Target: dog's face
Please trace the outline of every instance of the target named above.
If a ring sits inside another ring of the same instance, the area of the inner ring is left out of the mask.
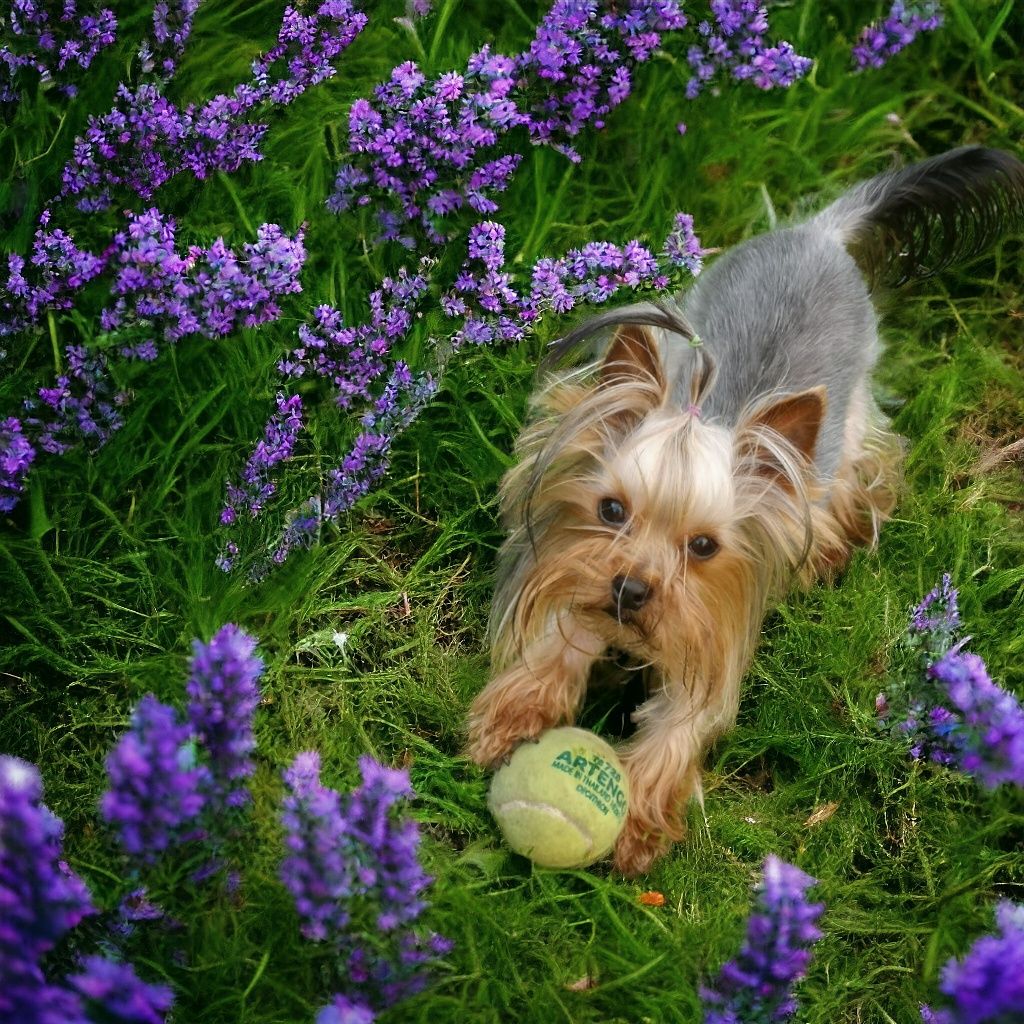
[[[536,419],[521,441],[522,461],[505,482],[505,505],[512,532],[506,556],[511,558],[497,603],[507,641],[519,643],[539,630],[553,630],[568,615],[613,646],[675,678],[708,681],[735,658],[748,655],[748,635],[755,629],[782,559],[792,561],[800,540],[797,507],[807,507],[807,469],[824,406],[819,393],[795,396],[754,412],[739,429],[703,420],[696,406],[708,380],[693,382],[693,403],[682,409],[670,397],[653,335],[632,327],[617,334],[592,384],[559,383],[542,397]]]

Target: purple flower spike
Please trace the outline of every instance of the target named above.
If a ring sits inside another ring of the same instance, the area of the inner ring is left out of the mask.
[[[7,512],[16,507],[24,490],[24,479],[36,455],[36,448],[25,435],[23,424],[17,418],[11,417],[0,422],[0,512]]]
[[[253,653],[257,642],[233,624],[223,626],[207,645],[195,640],[187,693],[189,698],[188,719],[195,736],[208,758],[211,770],[209,794],[209,808],[216,812],[243,805],[251,799],[244,782],[255,770],[252,756],[255,746],[253,731],[253,716],[260,699],[258,682],[263,670],[263,661]]]
[[[665,243],[666,256],[673,266],[684,269],[694,276],[698,275],[702,269],[705,252],[701,245],[700,240],[694,232],[694,224],[692,215],[682,212],[675,214],[673,231],[667,236]]]
[[[913,611],[909,629],[912,633],[936,635],[935,639],[948,645],[951,637],[959,628],[961,623],[958,606],[958,590],[952,586],[950,573],[945,573],[939,585],[931,591]]]
[[[292,894],[302,925],[302,934],[312,941],[323,941],[346,926],[349,919],[348,902],[355,890],[355,865],[349,855],[346,822],[341,809],[341,799],[338,793],[320,784],[320,757],[315,751],[298,754],[291,767],[284,772],[284,779],[287,790],[282,818],[286,831],[285,845],[288,853],[281,867],[282,881]]]
[[[912,43],[919,33],[938,29],[943,23],[943,17],[939,3],[935,0],[907,4],[901,0],[895,0],[887,16],[880,21],[865,26],[852,50],[852,57],[858,71],[868,67],[879,68],[885,65],[890,59]]]
[[[315,1024],[372,1024],[377,1017],[368,1006],[359,1001],[353,1001],[344,995],[340,994],[335,996],[331,1003],[324,1007],[318,1012]]]
[[[419,836],[416,822],[395,818],[396,804],[413,795],[407,773],[382,766],[368,756],[360,759],[363,783],[347,797],[321,785],[319,778],[320,762],[316,752],[300,753],[284,775],[287,791],[282,819],[285,826],[287,855],[281,866],[281,879],[294,897],[303,935],[312,941],[329,942],[346,962],[352,992],[341,994],[319,1012],[318,1024],[362,1024],[373,1019],[372,1010],[392,1005],[425,987],[427,966],[450,949],[448,941],[436,935],[421,936],[414,928],[426,905],[422,894],[429,882],[418,860]],[[389,946],[390,955],[380,955],[379,943]]]
[[[0,45],[0,104],[16,104],[19,99],[18,79],[20,71],[28,71],[44,83],[55,83],[66,96],[73,97],[78,93],[74,83],[77,71],[88,69],[100,51],[114,43],[116,37],[117,19],[109,8],[93,9],[94,13],[79,13],[77,0],[61,0],[60,4],[47,0],[14,0],[8,5],[8,25],[12,46]]]
[[[197,764],[189,726],[180,723],[175,710],[148,694],[141,700],[132,717],[129,729],[107,757],[107,769],[110,786],[101,799],[101,811],[105,820],[117,830],[119,839],[128,855],[150,865],[167,849],[197,835],[196,823],[205,805],[204,794],[210,787],[210,775],[207,769]]]
[[[153,47],[145,47],[141,55],[144,70],[151,71],[158,64],[162,75],[173,76],[191,33],[194,16],[202,0],[157,0],[153,13]]]
[[[368,19],[347,0],[327,0],[309,15],[286,6],[276,45],[253,63],[251,78],[238,84],[230,95],[217,95],[201,106],[179,108],[164,97],[160,81],[142,81],[134,90],[122,84],[118,90],[114,108],[100,117],[90,117],[88,130],[74,141],[72,159],[64,166],[61,198],[73,197],[82,211],[105,209],[113,203],[116,189],[125,188],[148,201],[159,187],[180,173],[187,172],[202,180],[217,171],[233,172],[245,163],[261,160],[260,146],[269,126],[262,120],[276,107],[288,105],[309,88],[334,75],[334,61],[364,28]],[[154,47],[145,46],[141,55],[144,70],[161,66],[160,78],[172,74],[187,38],[197,3],[180,0],[174,4],[159,2],[154,12]]]
[[[9,756],[0,756],[0,1020],[47,1024],[77,1024],[84,1019],[77,1015],[74,999],[46,983],[39,962],[82,918],[95,912],[85,884],[63,863],[61,850],[63,825],[42,802],[42,784],[38,770],[31,764]]]
[[[988,675],[984,661],[978,655],[957,650],[952,650],[928,669],[928,675],[940,684],[950,707],[933,709],[929,719],[935,746],[949,755],[949,761],[990,789],[1007,782],[1024,788],[1024,708],[1015,696],[995,684]]]
[[[166,986],[148,984],[140,979],[130,964],[114,962],[99,956],[87,956],[82,961],[82,973],[68,976],[67,983],[81,995],[90,1009],[96,1008],[119,1024],[163,1024],[173,1002],[172,991]]]
[[[748,921],[746,940],[737,957],[723,966],[713,985],[700,989],[705,1006],[705,1024],[772,1024],[790,1019],[798,1007],[792,986],[805,975],[812,955],[812,946],[822,935],[816,924],[824,909],[823,904],[808,903],[806,892],[816,881],[798,869],[774,856],[765,859],[763,881],[757,890],[757,908]]]
[[[962,960],[950,960],[943,969],[940,990],[953,1004],[948,1008],[934,1010],[926,1006],[920,1007],[923,1024],[1006,1024],[1024,1019],[1024,905],[1003,901],[996,908],[997,933],[977,940]]]
[[[797,54],[790,43],[782,42],[776,46],[766,44],[764,37],[769,28],[766,8],[756,0],[710,0],[714,24],[704,20],[699,24],[700,42],[688,48],[687,59],[693,73],[686,87],[685,94],[688,99],[695,99],[720,72],[726,72],[738,80],[749,80],[760,89],[786,88],[805,75],[813,63],[810,59]]]
[[[976,779],[983,787],[991,789],[1005,783],[1024,786],[1024,705],[1012,694],[991,681],[982,657],[963,650],[966,640],[955,642],[960,623],[957,592],[948,573],[942,580],[913,611],[908,630],[909,645],[920,653],[918,665],[906,679],[894,682],[888,692],[877,695],[876,704],[882,725],[895,737],[907,743],[911,757],[954,767]]]

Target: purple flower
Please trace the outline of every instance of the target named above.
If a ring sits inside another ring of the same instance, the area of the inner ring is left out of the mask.
[[[525,127],[535,142],[551,145],[578,161],[570,143],[586,126],[603,127],[603,117],[628,96],[631,85],[629,63],[647,61],[664,33],[682,28],[686,22],[675,0],[631,0],[626,12],[601,14],[595,0],[557,0],[544,18],[529,49],[512,58],[494,53],[486,46],[471,57],[463,73],[449,72],[429,82],[412,61],[395,68],[389,82],[376,87],[374,99],[360,98],[350,108],[349,159],[341,166],[328,206],[337,213],[375,200],[384,236],[415,247],[417,228],[428,243],[437,244],[451,238],[450,216],[465,207],[485,216],[497,211],[495,196],[506,189],[521,159],[520,154],[498,154],[495,148],[509,132]]]
[[[913,611],[909,632],[921,634],[939,634],[947,640],[959,629],[961,623],[958,606],[958,591],[952,587],[950,574],[945,572],[939,585],[932,589]]]
[[[91,1011],[98,1010],[118,1024],[163,1024],[173,1002],[172,991],[166,986],[148,984],[140,979],[131,964],[117,963],[99,956],[87,956],[81,962],[82,972],[68,977],[67,982],[83,999]]]
[[[101,314],[101,326],[107,331],[147,330],[151,344],[155,335],[171,343],[193,334],[213,339],[230,334],[240,328],[259,325],[280,316],[279,298],[302,290],[298,280],[306,255],[303,243],[304,233],[301,229],[291,238],[277,225],[265,224],[258,229],[256,243],[245,243],[239,256],[219,238],[206,250],[192,245],[182,257],[175,248],[176,223],[153,207],[138,214],[127,214],[127,231],[114,235],[116,275],[111,291],[118,299]]]
[[[106,264],[106,258],[78,248],[72,236],[59,229],[49,229],[50,211],[44,211],[34,237],[32,250],[27,269],[25,259],[16,253],[7,254],[8,274],[6,281],[0,283],[0,338],[18,334],[39,321],[48,310],[70,309],[73,303],[72,294],[101,273]]]
[[[164,97],[161,81],[143,82],[133,90],[121,83],[113,110],[100,117],[90,116],[88,130],[74,141],[73,156],[64,168],[61,198],[74,196],[80,210],[93,211],[110,207],[116,189],[124,188],[147,200],[157,189],[179,173],[188,172],[202,180],[216,171],[233,172],[244,163],[262,159],[259,148],[268,126],[262,120],[273,108],[288,105],[309,88],[334,75],[334,61],[364,28],[367,16],[355,10],[350,0],[327,0],[307,16],[287,6],[275,46],[252,64],[252,78],[237,85],[231,95],[217,95],[201,106],[179,108]],[[189,33],[196,4],[181,0],[171,12],[167,3],[159,3],[154,13],[155,53],[144,49],[143,66],[152,67],[159,61],[164,74],[171,74]]]
[[[319,784],[320,761],[317,752],[297,754],[292,766],[283,773],[287,790],[282,818],[286,832],[285,845],[288,852],[281,866],[281,879],[293,896],[303,935],[312,941],[322,941],[344,929],[350,918],[348,903],[356,888],[356,866],[348,848],[347,827],[338,793]]]
[[[281,866],[282,880],[293,896],[305,938],[331,944],[339,955],[347,957],[348,977],[355,995],[347,993],[322,1010],[317,1022],[365,1021],[373,1005],[386,1008],[422,988],[426,981],[425,966],[450,947],[437,936],[421,937],[414,928],[426,905],[421,895],[429,882],[418,860],[419,835],[415,821],[395,819],[396,803],[413,795],[407,773],[382,766],[369,757],[359,759],[363,783],[346,798],[319,783],[320,756],[310,751],[299,755],[284,775],[287,791],[282,816],[287,854]],[[383,956],[368,938],[373,931],[390,952]]]
[[[984,662],[978,655],[954,649],[929,668],[928,675],[939,684],[944,692],[939,696],[950,707],[935,707],[930,712],[927,727],[933,747],[948,756],[948,761],[990,789],[1007,782],[1024,788],[1024,708],[1014,695],[998,686],[990,679]]]
[[[42,784],[38,770],[31,764],[9,756],[0,756],[0,1020],[54,1024],[76,1023],[74,1001],[45,981],[39,961],[84,917],[95,912],[85,884],[63,863],[61,850],[63,825],[42,802]]]
[[[9,512],[16,506],[24,490],[24,479],[36,455],[36,449],[24,434],[24,425],[16,418],[10,417],[0,422],[0,512]]]
[[[767,45],[763,37],[769,28],[766,8],[757,0],[711,0],[711,9],[715,20],[714,25],[706,21],[699,24],[700,41],[688,48],[687,59],[693,73],[685,89],[686,98],[695,99],[719,72],[726,72],[738,80],[749,80],[760,89],[786,88],[805,75],[813,62],[808,58],[798,55],[789,42]]]
[[[1004,1024],[1024,1018],[1024,905],[1003,901],[996,908],[997,933],[977,940],[962,960],[952,959],[943,967],[940,991],[950,999],[951,1007],[937,1010],[922,1005],[921,1014],[924,1024]]]
[[[807,902],[806,891],[816,883],[809,875],[773,856],[765,859],[763,881],[757,890],[757,909],[748,920],[746,940],[737,957],[724,965],[713,983],[700,991],[705,1007],[705,1024],[771,1024],[789,1019],[798,1009],[792,986],[805,975],[812,955],[812,945],[822,935],[816,924],[824,909],[823,905]]]
[[[360,1001],[353,1001],[343,994],[335,995],[331,1003],[324,1007],[318,1012],[315,1024],[372,1024],[377,1017],[368,1006]]]
[[[954,767],[974,777],[983,787],[992,789],[1006,782],[1024,787],[1024,707],[1017,698],[991,681],[984,662],[978,655],[962,650],[966,640],[954,643],[960,624],[957,592],[948,573],[913,611],[908,630],[908,645],[919,653],[917,662],[905,679],[896,681],[875,700],[881,723],[893,737],[907,742],[911,756]]]
[[[13,0],[8,6],[8,25],[11,45],[0,46],[0,105],[17,103],[19,98],[18,80],[21,72],[30,72],[44,84],[55,83],[69,97],[77,94],[76,71],[88,69],[99,52],[113,43],[116,37],[117,20],[110,8],[92,9],[94,13],[79,13],[77,0],[62,0],[58,3],[45,0]]]
[[[868,67],[879,68],[885,65],[889,59],[911,44],[920,32],[937,30],[943,23],[943,17],[939,3],[935,0],[906,3],[901,0],[895,0],[887,16],[864,27],[851,51],[853,60],[859,71]]]
[[[194,17],[202,0],[157,0],[153,13],[153,46],[145,46],[141,55],[144,70],[148,72],[158,65],[162,74],[169,76],[173,74],[182,55],[191,32]]]
[[[277,412],[267,423],[264,435],[247,461],[240,484],[228,483],[228,502],[221,511],[221,524],[228,525],[234,523],[239,509],[243,508],[253,517],[259,515],[268,499],[275,493],[277,484],[269,477],[273,469],[292,456],[298,437],[303,425],[302,400],[299,395],[286,396],[280,392],[277,397]]]
[[[186,688],[189,699],[188,718],[196,740],[207,757],[210,769],[208,797],[209,809],[217,813],[247,803],[251,798],[244,782],[255,770],[252,756],[255,746],[253,731],[253,716],[260,699],[258,682],[263,670],[263,661],[253,653],[257,642],[232,623],[221,628],[207,645],[194,640],[189,682]]]
[[[129,855],[145,864],[154,863],[158,856],[173,846],[198,835],[197,823],[205,804],[204,794],[209,790],[211,778],[209,771],[196,763],[196,752],[189,726],[181,723],[174,709],[162,703],[148,693],[133,712],[129,728],[106,758],[109,787],[101,799],[101,812],[105,820],[115,828],[122,846]]]

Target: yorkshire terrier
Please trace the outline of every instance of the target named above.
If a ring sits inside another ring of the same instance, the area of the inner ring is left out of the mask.
[[[628,818],[614,851],[614,868],[627,875],[642,873],[682,835],[686,803],[701,792],[701,765],[707,747],[736,720],[741,679],[750,663],[766,611],[794,584],[830,576],[844,565],[855,545],[872,545],[894,508],[903,450],[871,394],[871,374],[881,351],[872,296],[881,286],[928,275],[983,250],[1024,214],[1024,164],[1001,150],[964,147],[858,184],[814,217],[744,242],[717,260],[684,295],[663,304],[641,303],[600,314],[555,344],[556,358],[603,337],[597,356],[582,369],[559,369],[551,364],[501,491],[502,518],[510,532],[501,552],[491,622],[493,675],[470,710],[468,756],[483,766],[496,765],[521,742],[576,718],[592,668],[612,651],[624,652],[649,674],[648,698],[633,714],[637,730],[620,751],[631,784]]]

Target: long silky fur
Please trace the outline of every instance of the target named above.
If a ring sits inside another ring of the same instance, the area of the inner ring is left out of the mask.
[[[813,220],[823,228],[837,231],[869,280],[876,285],[899,285],[908,280],[929,276],[984,251],[999,237],[1024,223],[1024,163],[1005,151],[967,145],[893,172],[885,173],[853,187]]]

